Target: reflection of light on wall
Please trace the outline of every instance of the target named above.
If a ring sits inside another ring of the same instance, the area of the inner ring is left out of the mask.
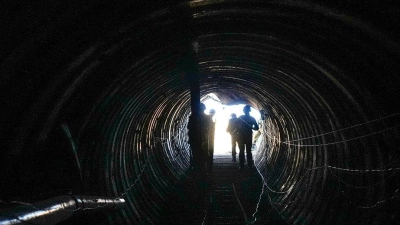
[[[244,104],[234,105],[229,106],[221,104],[216,97],[213,96],[213,99],[208,99],[202,102],[206,105],[206,114],[209,114],[209,109],[215,109],[216,113],[213,119],[216,123],[214,143],[214,155],[231,155],[231,139],[230,135],[226,131],[226,130],[231,113],[235,113],[239,117],[240,115],[244,115],[243,110]],[[256,121],[260,120],[260,114],[258,110],[251,108],[250,115],[256,119]],[[237,158],[239,151],[237,148]]]

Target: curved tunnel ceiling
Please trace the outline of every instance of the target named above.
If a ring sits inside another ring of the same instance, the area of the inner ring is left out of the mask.
[[[111,224],[139,223],[144,217],[150,223],[156,223],[165,201],[189,169],[190,150],[186,135],[187,118],[190,113],[190,93],[183,67],[190,44],[198,43],[195,59],[199,67],[201,94],[215,93],[225,104],[247,103],[266,113],[263,123],[263,142],[255,154],[255,161],[268,189],[268,196],[283,220],[290,224],[389,224],[399,220],[398,204],[399,136],[398,132],[399,106],[399,43],[392,29],[398,28],[396,13],[397,8],[382,3],[377,10],[369,6],[322,4],[286,1],[196,1],[183,4],[154,6],[133,3],[122,6],[108,5],[72,6],[64,11],[61,3],[50,6],[42,17],[36,16],[29,34],[8,29],[23,37],[18,39],[6,38],[10,45],[3,48],[1,75],[2,103],[8,110],[2,112],[2,150],[2,177],[5,182],[2,199],[33,201],[68,192],[124,197],[127,201],[127,208],[111,215],[107,221]],[[374,13],[380,10],[389,19],[381,26]],[[25,10],[25,15],[40,9]],[[50,20],[39,26],[47,15]]]

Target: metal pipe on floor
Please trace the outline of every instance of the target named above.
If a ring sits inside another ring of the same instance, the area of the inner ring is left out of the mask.
[[[121,198],[107,198],[95,196],[62,195],[64,196],[59,196],[39,202],[31,204],[25,204],[0,212],[0,225],[19,224],[56,224],[72,216],[76,211],[91,210],[117,210],[125,206],[125,200]]]

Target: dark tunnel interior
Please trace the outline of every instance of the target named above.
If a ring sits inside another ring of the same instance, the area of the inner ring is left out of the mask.
[[[190,111],[190,93],[186,75],[183,70],[188,49],[192,43],[197,50],[195,58],[199,69],[201,96],[213,93],[226,105],[245,103],[263,112],[262,141],[254,155],[255,164],[264,182],[266,193],[275,210],[287,224],[399,224],[400,155],[399,147],[400,91],[400,51],[399,42],[400,8],[389,1],[284,1],[198,0],[194,1],[138,1],[85,3],[80,1],[3,1],[1,8],[0,83],[1,101],[0,130],[1,186],[0,209],[13,206],[20,201],[30,203],[65,194],[78,194],[125,198],[127,207],[113,213],[80,215],[88,224],[135,224],[166,224],[158,219],[169,196],[187,175],[190,164],[190,151],[186,128]]]

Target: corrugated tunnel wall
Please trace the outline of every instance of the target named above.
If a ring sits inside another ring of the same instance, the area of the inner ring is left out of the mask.
[[[85,224],[126,224],[165,224],[157,220],[168,197],[186,175],[189,168],[190,152],[186,132],[187,117],[190,113],[190,95],[186,77],[182,69],[189,43],[199,43],[196,58],[199,69],[202,96],[214,92],[225,104],[247,103],[264,112],[262,143],[254,154],[256,166],[263,176],[267,194],[275,209],[288,224],[397,224],[399,220],[399,97],[399,8],[388,1],[365,1],[358,4],[351,1],[263,1],[222,1],[164,2],[140,1],[97,3],[50,1],[33,2],[3,1],[1,8],[1,109],[0,121],[1,157],[1,207],[5,208],[18,202],[33,202],[68,193],[126,198],[127,208],[108,215],[85,215]]]

